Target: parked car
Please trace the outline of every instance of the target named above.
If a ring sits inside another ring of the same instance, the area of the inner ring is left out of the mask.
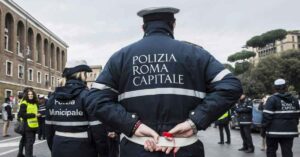
[[[252,117],[252,125],[251,127],[253,131],[259,131],[261,126],[262,118],[262,111],[259,110],[258,107],[262,100],[260,99],[253,99],[252,102],[253,102]],[[237,118],[237,114],[233,111],[231,117],[230,125],[229,123],[231,129],[235,129],[239,128],[239,126]]]

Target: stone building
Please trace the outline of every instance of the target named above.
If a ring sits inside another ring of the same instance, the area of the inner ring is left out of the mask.
[[[278,40],[274,43],[269,44],[264,47],[260,48],[254,48],[250,47],[247,49],[256,53],[256,54],[255,58],[250,60],[256,65],[259,61],[259,60],[267,56],[272,55],[279,55],[282,53],[287,51],[288,50],[300,50],[300,30],[296,31],[288,31],[288,32],[285,38],[281,40]]]
[[[27,12],[11,0],[0,0],[0,63],[2,64],[0,67],[0,102],[2,103],[5,97],[13,96],[15,97],[26,87],[33,87],[37,94],[42,94],[46,95],[53,90],[58,83],[58,79],[60,79],[67,59],[67,51],[68,45],[62,40],[33,17]]]
[[[100,65],[94,65],[90,66],[92,70],[92,72],[90,73],[88,73],[87,81],[87,85],[90,89],[91,87],[91,85],[94,81],[95,83],[95,81],[99,75],[102,71],[102,66]]]

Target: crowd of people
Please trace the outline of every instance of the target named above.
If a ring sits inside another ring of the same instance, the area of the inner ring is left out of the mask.
[[[48,101],[43,95],[38,98],[33,88],[26,88],[20,100],[17,119],[25,124],[20,143],[18,157],[23,157],[23,150],[25,146],[25,157],[32,157],[36,131],[38,134],[38,138],[42,140],[46,138],[52,157],[80,157],[84,156],[93,157],[114,157],[118,156],[125,157],[141,156],[146,157],[162,157],[171,153],[175,156],[205,157],[203,143],[197,137],[198,130],[205,130],[213,121],[219,126],[220,134],[219,144],[231,144],[229,125],[230,117],[230,110],[232,106],[238,117],[240,133],[243,140],[242,147],[238,150],[253,154],[254,148],[250,129],[252,122],[252,101],[244,94],[239,80],[209,53],[200,46],[187,42],[178,41],[174,39],[175,18],[174,14],[178,13],[180,9],[168,7],[150,8],[139,11],[138,15],[143,18],[144,37],[135,43],[123,48],[112,56],[108,61],[104,69],[89,90],[86,85],[87,74],[91,69],[84,60],[76,60],[68,61],[63,72],[63,78],[54,92],[48,95]],[[266,138],[267,157],[275,157],[279,142],[284,157],[292,157],[293,138],[298,136],[297,126],[299,122],[299,102],[287,92],[287,83],[282,79],[277,79],[274,84],[276,93],[269,97],[263,107],[262,135]],[[11,115],[8,111],[10,103],[6,103],[4,109],[7,113],[5,117],[5,129],[9,126]],[[226,132],[227,138],[224,142],[223,128]],[[6,130],[4,136],[8,136]]]

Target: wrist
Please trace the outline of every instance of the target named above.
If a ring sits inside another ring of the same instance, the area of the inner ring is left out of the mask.
[[[135,124],[132,131],[132,135],[134,135],[136,131],[140,126],[142,123],[139,119]]]
[[[198,130],[195,124],[191,119],[187,119],[186,121],[190,126],[193,131],[193,134],[197,134]]]

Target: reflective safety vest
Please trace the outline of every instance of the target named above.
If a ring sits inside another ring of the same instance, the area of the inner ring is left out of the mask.
[[[228,110],[226,113],[221,116],[218,120],[224,119],[225,118],[229,116]]]
[[[28,101],[23,100],[20,104],[24,104],[28,107],[26,108],[27,114],[32,114],[32,113],[36,115],[38,114],[38,108],[37,104],[33,104],[26,102]],[[35,118],[29,118],[27,119],[27,123],[30,129],[31,128],[37,128],[39,127],[38,120],[37,116],[33,117]]]

